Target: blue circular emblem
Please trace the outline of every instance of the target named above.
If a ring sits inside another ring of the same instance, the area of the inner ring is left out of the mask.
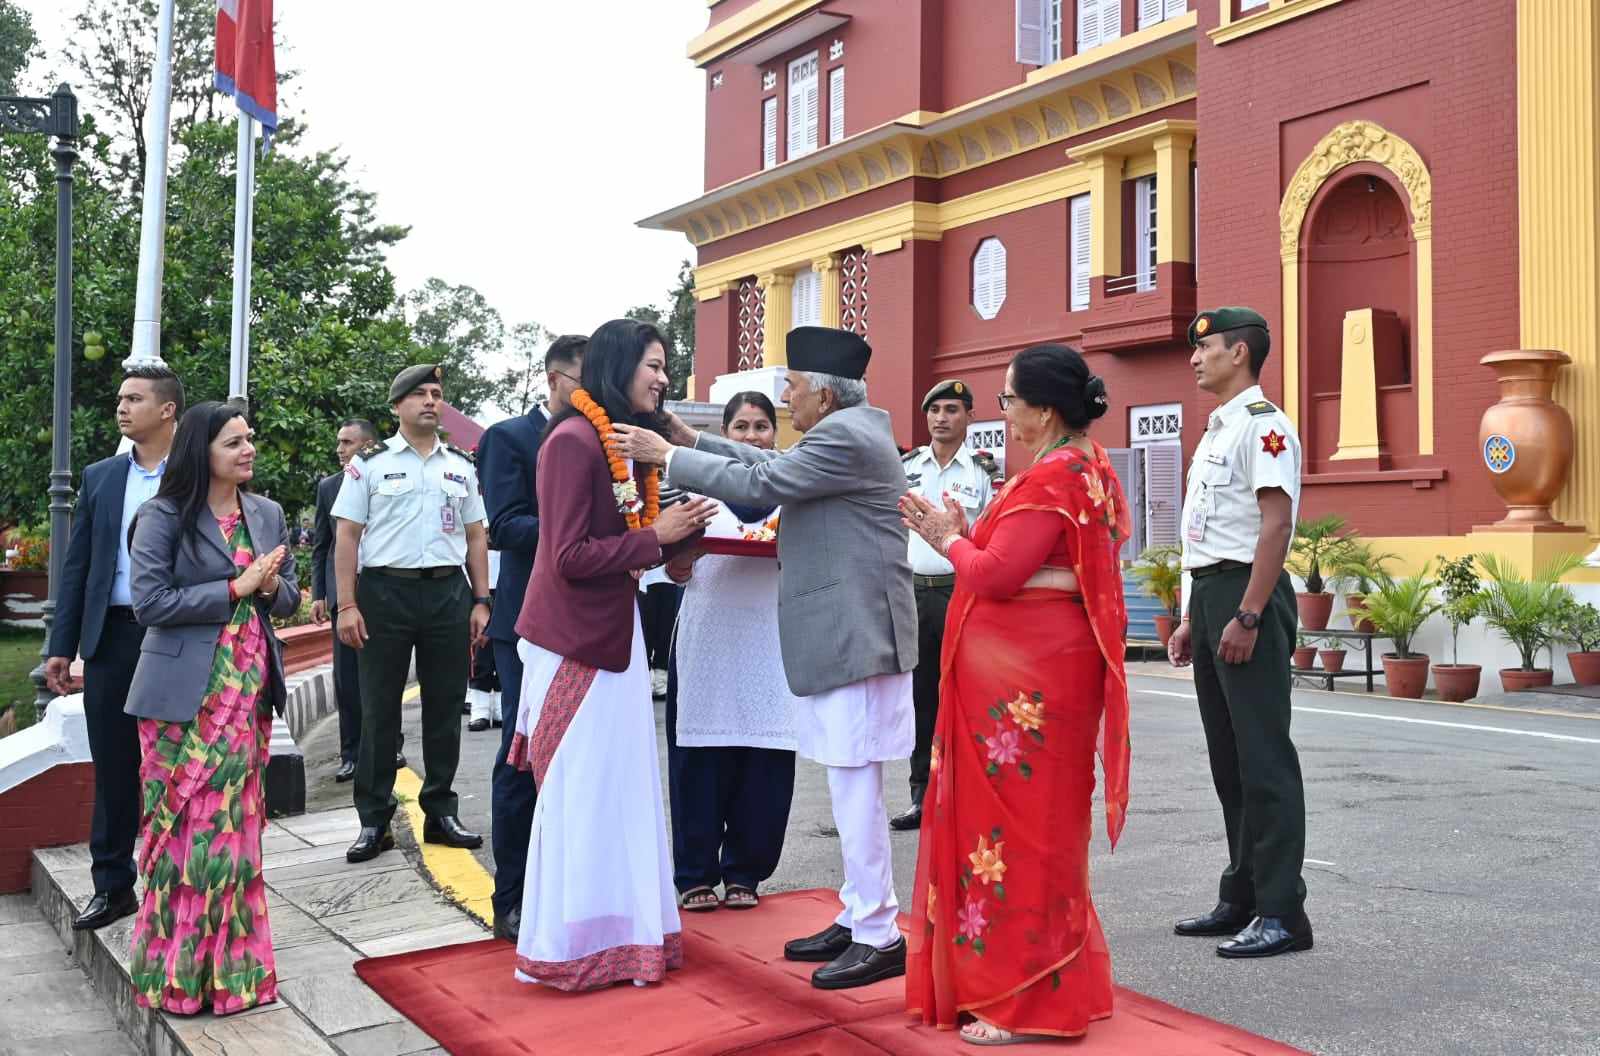
[[[1485,440],[1483,452],[1485,464],[1492,473],[1502,474],[1510,470],[1516,463],[1516,449],[1511,440],[1504,435],[1494,434]]]

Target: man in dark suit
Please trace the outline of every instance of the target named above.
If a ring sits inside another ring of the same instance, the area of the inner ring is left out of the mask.
[[[579,385],[581,362],[588,340],[582,336],[562,336],[551,344],[544,360],[549,390],[548,415],[536,405],[525,414],[493,425],[483,434],[476,449],[479,475],[489,521],[489,546],[500,553],[500,570],[495,594],[496,602],[488,629],[501,682],[502,738],[492,773],[492,842],[495,861],[494,934],[515,943],[519,928],[525,870],[536,792],[531,776],[507,764],[507,756],[516,727],[523,670],[517,650],[516,626],[532,571],[539,530],[536,472],[540,443],[547,420],[569,407],[571,394]]]
[[[340,765],[335,776],[336,782],[347,782],[354,777],[359,745],[361,722],[358,654],[339,639],[337,632],[337,595],[334,557],[336,534],[330,512],[345,476],[345,469],[356,452],[379,439],[376,428],[368,419],[350,418],[341,423],[337,435],[336,452],[342,470],[321,479],[316,490],[312,561],[313,621],[319,625],[328,621],[331,612],[335,623],[333,637],[333,672],[340,738]],[[407,765],[402,751],[397,752],[396,769]]]
[[[157,493],[177,423],[185,407],[184,386],[166,366],[138,366],[129,370],[118,392],[117,417],[119,432],[133,442],[132,450],[95,462],[84,470],[58,596],[45,671],[50,690],[63,695],[70,691],[70,665],[75,655],[84,658],[84,709],[91,756],[95,769],[95,796],[90,841],[95,895],[73,922],[74,930],[94,930],[137,911],[133,854],[142,801],[138,776],[140,757],[136,718],[123,712],[145,632],[134,620],[127,530],[139,506]]]

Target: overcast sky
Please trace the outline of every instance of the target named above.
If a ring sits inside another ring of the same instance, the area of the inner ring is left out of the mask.
[[[389,260],[403,290],[434,276],[477,287],[510,323],[535,320],[555,332],[588,332],[637,304],[663,304],[680,261],[693,255],[682,235],[639,230],[634,221],[699,194],[703,175],[704,76],[684,57],[686,43],[708,23],[705,0],[629,0],[600,7],[514,0],[390,0],[382,4],[349,0],[277,0],[279,66],[301,71],[280,100],[280,113],[306,123],[311,147],[336,147],[351,158],[359,183],[377,194],[380,219],[413,229]],[[61,68],[60,47],[81,0],[18,0],[33,16],[48,57],[34,69]]]

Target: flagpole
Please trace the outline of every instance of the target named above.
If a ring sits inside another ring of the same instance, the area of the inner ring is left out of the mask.
[[[168,150],[170,135],[174,0],[160,0],[157,43],[151,91],[137,280],[135,314],[130,356],[124,361],[124,367],[146,364],[162,364],[160,334],[161,289],[164,266],[164,245],[166,222]]]
[[[238,115],[238,131],[232,320],[230,352],[229,399],[248,401],[248,386],[251,271],[253,243],[253,211],[255,160],[255,120],[241,109]]]

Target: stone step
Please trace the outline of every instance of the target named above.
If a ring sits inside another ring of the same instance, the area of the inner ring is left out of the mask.
[[[137,1056],[139,1050],[124,1034],[111,1008],[90,982],[76,956],[61,941],[29,894],[0,895],[0,994],[0,1052],[50,1053],[62,1056]]]

